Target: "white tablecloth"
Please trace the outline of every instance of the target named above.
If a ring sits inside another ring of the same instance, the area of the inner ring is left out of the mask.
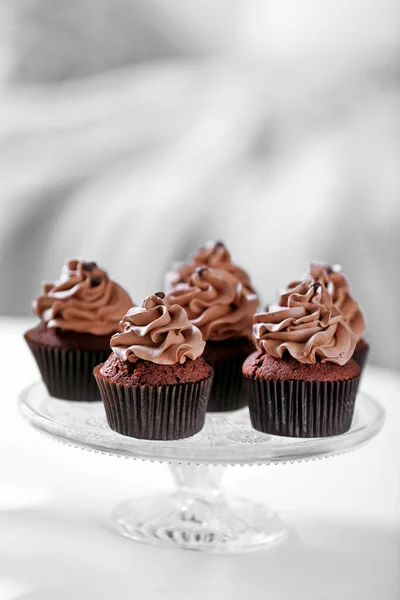
[[[400,482],[399,478],[400,448],[400,373],[369,366],[362,382],[363,388],[377,397],[387,410],[387,422],[378,437],[358,451],[331,459],[298,464],[227,469],[225,486],[266,502],[298,533],[287,542],[264,552],[233,556],[211,555],[149,547],[126,540],[112,530],[109,515],[119,502],[131,496],[168,489],[171,485],[167,466],[93,454],[52,442],[22,421],[17,409],[17,398],[21,389],[38,378],[37,368],[20,335],[33,321],[3,318],[0,322],[1,341],[0,350],[1,387],[0,418],[0,600],[141,599],[241,599],[247,596],[253,600],[274,599],[340,600],[377,599],[394,600],[400,598],[399,563]]]

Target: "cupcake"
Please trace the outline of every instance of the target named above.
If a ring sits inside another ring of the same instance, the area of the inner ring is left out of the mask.
[[[139,307],[131,308],[121,320],[121,332],[113,336],[110,344],[112,352],[108,359],[93,370],[104,404],[108,423],[111,429],[123,435],[137,438],[155,440],[173,440],[189,437],[200,431],[204,424],[207,404],[212,382],[212,368],[201,358],[205,345],[200,330],[189,322],[186,312],[179,305],[166,306],[163,293],[159,292],[144,299]]]
[[[40,324],[25,333],[25,338],[38,364],[42,377],[50,395],[61,399],[83,401],[101,400],[93,374],[93,367],[108,357],[111,336],[119,330],[119,321],[133,303],[126,291],[110,279],[105,271],[98,267],[96,263],[78,259],[71,259],[66,261],[61,273],[60,280],[54,283],[43,283],[43,292],[33,304],[34,313],[41,319]]]
[[[305,281],[295,286],[294,292],[287,292],[280,300],[282,305],[269,312],[254,315],[254,334],[257,350],[246,359],[243,366],[244,381],[248,397],[251,421],[254,428],[265,433],[293,437],[321,437],[342,434],[350,428],[353,416],[360,369],[352,357],[356,343],[356,335],[337,307],[333,303],[332,297],[323,283]]]
[[[233,275],[248,289],[254,292],[250,279],[246,272],[232,262],[230,253],[222,241],[210,241],[205,246],[198,249],[189,256],[186,262],[176,264],[176,268],[168,273],[166,276],[167,289],[170,290],[182,283],[187,283],[197,267],[205,266],[214,269],[226,271]]]
[[[247,404],[242,388],[242,365],[244,360],[254,349],[252,339],[252,322],[258,303],[258,297],[247,288],[232,274],[227,271],[201,267],[197,267],[187,282],[178,285],[168,294],[166,299],[169,304],[178,304],[185,309],[191,322],[199,328],[206,343],[204,358],[214,367],[214,379],[208,406],[209,412],[237,410]]]
[[[332,297],[333,303],[340,311],[343,317],[354,332],[357,341],[354,353],[352,357],[360,367],[361,372],[366,362],[369,349],[369,346],[363,338],[365,330],[365,320],[362,312],[358,304],[351,296],[348,281],[341,271],[340,265],[331,266],[326,264],[310,263],[310,271],[306,278],[309,282],[317,280],[322,282],[326,287]],[[294,282],[288,286],[286,294],[281,294],[279,304],[281,306],[287,306],[287,301],[289,296],[296,288],[300,282]],[[268,310],[274,310],[272,305]]]

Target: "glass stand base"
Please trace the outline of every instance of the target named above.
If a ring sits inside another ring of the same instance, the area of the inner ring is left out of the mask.
[[[140,498],[126,502],[119,507],[113,515],[119,532],[123,535],[134,540],[154,545],[201,551],[234,553],[258,550],[282,540],[286,535],[286,529],[278,516],[270,512],[262,505],[247,499],[230,498],[220,494],[216,497],[199,496],[179,491],[172,494]]]
[[[221,486],[223,474],[226,466],[284,463],[332,456],[356,449],[374,437],[382,429],[385,413],[379,403],[361,391],[358,395],[355,414],[351,428],[346,434],[325,438],[289,438],[266,435],[252,429],[248,409],[231,413],[209,413],[203,430],[191,438],[161,442],[135,439],[117,434],[108,427],[102,402],[70,402],[51,398],[41,381],[23,391],[20,398],[20,411],[32,425],[58,441],[92,451],[139,459],[169,463],[175,485],[174,492],[168,495],[133,500],[122,505],[114,514],[119,533],[134,540],[157,545],[212,552],[239,552],[261,549],[285,538],[286,530],[280,519],[263,506],[248,500],[231,498],[230,493],[224,493]]]

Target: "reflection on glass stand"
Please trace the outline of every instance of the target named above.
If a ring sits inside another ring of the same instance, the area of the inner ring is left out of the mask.
[[[124,503],[113,514],[120,534],[135,540],[158,545],[214,552],[237,552],[258,550],[285,538],[286,530],[279,517],[264,506],[249,499],[232,497],[221,490],[221,483],[225,466],[267,464],[306,460],[312,458],[333,456],[359,447],[376,435],[383,425],[384,411],[374,399],[363,393],[359,394],[352,428],[345,434],[329,438],[305,439],[281,438],[260,433],[252,429],[247,409],[233,413],[212,413],[207,416],[205,427],[199,434],[185,440],[166,442],[154,442],[123,437],[110,430],[106,422],[102,403],[68,402],[51,398],[42,383],[36,383],[23,392],[20,399],[20,412],[37,428],[54,438],[71,445],[104,453],[146,460],[168,462],[175,481],[175,490],[168,494],[134,499]]]

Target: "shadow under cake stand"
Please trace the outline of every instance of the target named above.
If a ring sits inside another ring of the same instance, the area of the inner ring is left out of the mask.
[[[203,430],[193,437],[177,441],[162,442],[134,439],[117,434],[108,427],[102,402],[72,402],[51,398],[42,382],[38,382],[23,391],[20,398],[20,412],[33,426],[61,442],[84,449],[124,457],[169,463],[176,485],[175,491],[168,494],[138,498],[124,503],[113,513],[117,528],[121,534],[134,540],[159,545],[215,552],[237,552],[261,549],[284,538],[287,530],[279,517],[264,506],[249,499],[232,497],[222,492],[220,485],[225,467],[232,465],[254,465],[293,462],[332,456],[353,450],[363,445],[378,433],[384,423],[384,410],[376,400],[361,391],[358,395],[352,428],[346,434],[325,438],[292,438],[271,436],[252,429],[247,409],[229,413],[209,413]]]

